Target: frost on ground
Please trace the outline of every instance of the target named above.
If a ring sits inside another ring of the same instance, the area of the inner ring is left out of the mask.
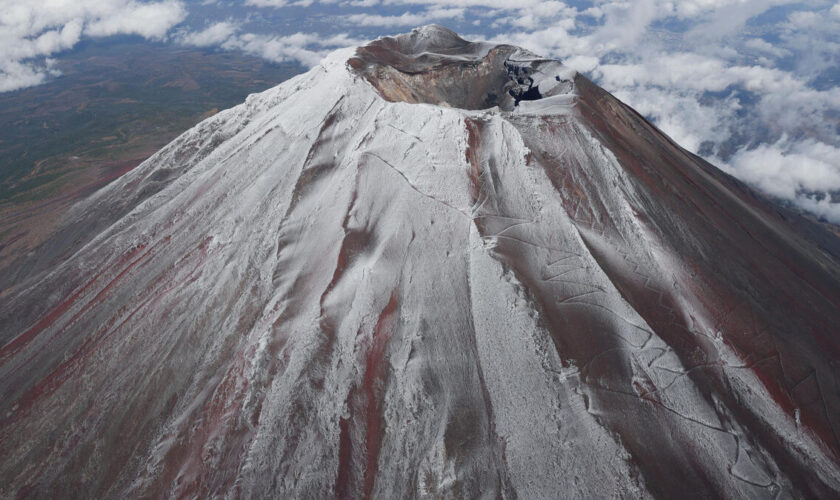
[[[513,47],[467,42],[440,27],[428,27],[329,56],[320,66],[198,125],[139,167],[73,208],[53,237],[0,281],[0,497],[74,495],[105,497],[524,497],[835,497],[840,491],[840,396],[837,374],[840,361],[840,245],[829,237],[813,243],[818,228],[760,199],[742,185],[682,149],[610,95],[564,66]]]

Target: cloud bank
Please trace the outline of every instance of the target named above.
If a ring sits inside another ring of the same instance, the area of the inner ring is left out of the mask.
[[[184,20],[187,14],[186,7],[178,0],[168,0],[149,2],[141,2],[133,0],[30,0],[25,2],[14,0],[0,0],[0,92],[8,91],[39,84],[49,77],[57,74],[52,56],[72,48],[84,37],[102,37],[123,34],[138,35],[151,40],[163,40],[171,28]]]

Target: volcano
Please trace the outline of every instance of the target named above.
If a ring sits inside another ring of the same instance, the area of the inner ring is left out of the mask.
[[[837,498],[840,490],[840,240],[820,226],[770,202],[678,145],[627,106],[570,68],[513,46],[469,42],[441,27],[429,26],[331,54],[318,67],[202,122],[139,166],[71,208],[43,245],[0,271],[0,497],[199,498],[499,498]]]

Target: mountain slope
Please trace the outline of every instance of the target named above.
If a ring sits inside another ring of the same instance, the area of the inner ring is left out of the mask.
[[[72,209],[54,236],[0,279],[0,431],[2,496],[81,493],[91,496],[377,497],[462,496],[700,497],[835,496],[840,490],[838,362],[840,358],[840,245],[827,235],[821,248],[802,236],[819,230],[767,203],[730,178],[679,147],[619,101],[562,65],[509,46],[467,42],[441,27],[427,27],[330,56],[321,66],[201,123],[137,168]]]

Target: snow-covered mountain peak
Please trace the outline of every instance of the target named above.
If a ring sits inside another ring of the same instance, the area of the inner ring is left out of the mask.
[[[320,66],[204,121],[133,170],[74,207],[44,245],[0,274],[0,496],[136,498],[559,498],[719,498],[837,498],[840,487],[840,245],[835,237],[769,202],[677,145],[628,107],[578,73],[510,46],[468,42],[437,26],[331,54]]]

